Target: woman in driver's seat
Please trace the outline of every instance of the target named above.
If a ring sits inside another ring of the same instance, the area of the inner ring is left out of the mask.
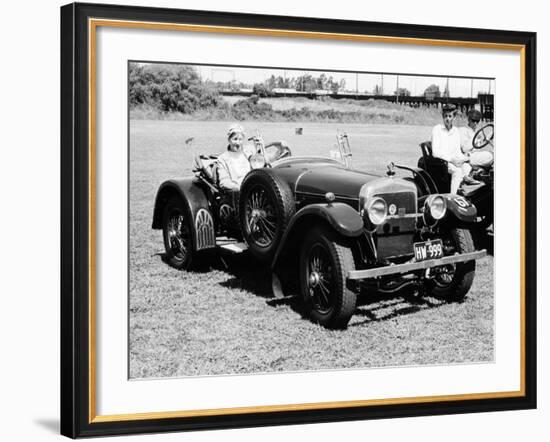
[[[245,139],[245,132],[241,125],[236,124],[229,127],[228,134],[227,133],[228,141],[227,151],[222,154],[218,157],[218,181],[221,188],[227,190],[238,191],[245,176],[251,170],[250,157],[255,154],[258,153],[255,146],[248,144],[244,145]],[[274,146],[278,149],[276,153],[285,152],[285,148],[289,152],[286,142],[281,140],[270,143],[264,146],[264,149]],[[270,162],[269,155],[267,161]]]
[[[218,178],[220,187],[224,189],[238,191],[244,177],[251,169],[249,158],[255,153],[253,147],[249,145],[244,145],[245,137],[244,129],[240,125],[236,124],[229,127],[228,134],[227,133],[228,141],[227,151],[222,154],[218,157]]]

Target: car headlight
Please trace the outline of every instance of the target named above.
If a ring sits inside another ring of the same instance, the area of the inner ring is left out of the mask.
[[[381,224],[385,221],[387,214],[387,204],[384,199],[379,197],[375,197],[370,199],[365,203],[364,210],[368,217],[371,223],[377,226]]]
[[[250,160],[250,165],[252,169],[255,169],[262,168],[266,165],[266,161],[264,156],[262,154],[258,153],[251,156],[249,162]]]
[[[442,219],[446,215],[447,205],[446,200],[440,195],[430,195],[426,200],[424,206],[424,219],[427,225],[431,226],[435,224],[438,220]]]

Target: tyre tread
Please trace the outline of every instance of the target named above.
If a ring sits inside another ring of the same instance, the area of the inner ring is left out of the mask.
[[[252,254],[263,261],[268,261],[274,256],[277,249],[287,227],[295,212],[295,201],[292,192],[287,183],[283,182],[271,169],[255,169],[246,177],[242,185],[242,195],[246,186],[250,185],[250,182],[258,181],[264,181],[273,191],[277,200],[276,203],[282,214],[282,221],[273,244],[264,250],[255,246],[253,242],[248,239],[244,226],[244,218],[245,214],[243,197],[239,203],[241,231],[242,235],[247,243]]]
[[[337,271],[338,284],[341,295],[336,297],[337,303],[330,315],[330,317],[321,319],[317,318],[312,318],[326,327],[333,329],[342,329],[346,328],[356,309],[357,294],[352,290],[348,288],[347,281],[347,273],[351,270],[355,269],[355,263],[351,247],[345,239],[339,237],[328,228],[320,227],[316,227],[309,232],[305,243],[308,244],[314,237],[323,237],[330,243],[329,250],[336,265],[338,266]]]
[[[455,277],[449,287],[443,288],[435,286],[432,287],[432,293],[437,296],[449,302],[459,302],[463,301],[472,286],[475,274],[476,262],[473,260],[458,264],[455,273]],[[467,253],[475,251],[474,242],[470,230],[465,228],[455,227],[450,232],[459,253]]]
[[[191,231],[190,234],[192,234],[192,223],[189,223],[189,216],[180,198],[172,196],[167,201],[163,209],[163,218],[162,222],[163,230],[163,240],[165,248],[165,256],[164,261],[168,263],[172,267],[178,270],[186,270],[197,264],[197,255],[194,249],[193,240],[191,240],[189,245],[190,249],[188,259],[180,262],[172,256],[168,249],[165,230],[166,228],[166,218],[170,208],[175,206],[179,206],[188,225]]]
[[[336,241],[334,243],[336,253],[338,257],[338,261],[340,268],[339,272],[342,277],[342,281],[340,282],[343,286],[342,289],[346,295],[341,297],[340,307],[334,319],[334,324],[335,328],[345,328],[356,310],[356,293],[349,289],[347,285],[347,273],[351,270],[355,269],[355,264],[351,248],[345,246]]]

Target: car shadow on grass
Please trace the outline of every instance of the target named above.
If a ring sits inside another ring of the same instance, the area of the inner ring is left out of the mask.
[[[272,293],[271,282],[271,272],[269,266],[260,263],[251,256],[244,254],[243,255],[223,256],[214,267],[223,270],[233,276],[219,283],[222,287],[233,289],[240,289],[251,293],[256,296],[266,299],[266,304],[272,307],[286,305],[304,319],[309,321],[298,294],[295,289],[286,298],[275,298]],[[446,302],[431,297],[423,296],[406,289],[393,294],[369,293],[362,292],[358,297],[356,310],[349,327],[363,326],[371,323],[390,320],[397,317],[416,313],[425,310],[438,308]]]
[[[374,294],[363,294],[358,297],[358,304],[354,316],[355,318],[349,326],[352,327],[363,326],[367,324],[376,322],[387,321],[397,317],[413,314],[424,310],[435,309],[445,304],[444,301],[420,295],[409,291],[410,292],[397,292],[396,294],[388,295],[376,293]],[[365,319],[356,320],[361,316]]]
[[[219,255],[217,259],[213,262],[212,267],[218,270],[222,270],[233,276],[219,284],[223,287],[233,289],[241,289],[252,293],[257,296],[264,298],[273,298],[271,286],[271,274],[269,266],[261,263],[248,254],[241,254],[237,255]]]
[[[214,252],[206,251],[201,253],[200,259],[194,259],[192,263],[190,268],[180,271],[184,271],[188,273],[197,273],[201,274],[210,272],[212,269],[220,267],[217,263],[218,259]],[[154,257],[159,257],[164,265],[170,266],[166,253],[162,252],[158,252],[151,255]]]
[[[473,235],[474,245],[476,250],[480,250],[485,249],[488,255],[494,256],[494,233],[489,230],[481,232],[479,231],[475,232],[474,230]]]

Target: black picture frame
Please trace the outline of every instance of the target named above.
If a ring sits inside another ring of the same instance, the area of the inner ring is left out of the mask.
[[[189,24],[261,29],[273,29],[319,33],[347,34],[488,44],[519,45],[523,50],[524,86],[524,244],[536,245],[536,33],[525,32],[322,19],[174,9],[74,3],[61,7],[61,396],[61,434],[72,438],[123,434],[245,427],[447,414],[536,408],[536,247],[524,247],[524,329],[523,338],[524,376],[523,395],[477,399],[329,408],[311,410],[307,409],[191,417],[154,417],[136,420],[94,421],[93,416],[93,399],[89,393],[94,386],[90,373],[90,291],[90,257],[92,253],[89,236],[91,191],[89,183],[90,163],[87,147],[90,136],[89,117],[89,18],[97,18],[127,21]]]

